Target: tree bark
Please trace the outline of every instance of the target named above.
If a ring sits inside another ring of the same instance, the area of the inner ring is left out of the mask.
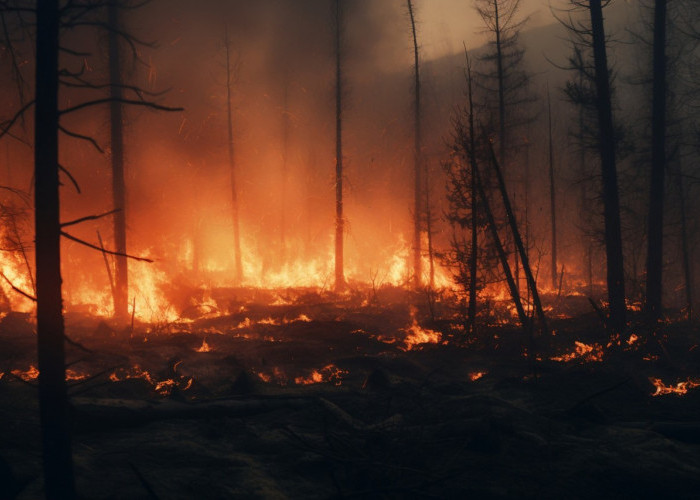
[[[667,0],[656,0],[654,14],[653,67],[652,126],[652,157],[648,222],[648,250],[647,255],[646,310],[650,320],[657,321],[662,305],[663,240],[664,197],[666,162],[666,93],[667,89],[666,74],[666,24]]]
[[[59,117],[58,110],[58,57],[60,16],[58,0],[39,0],[36,9],[36,21],[35,156],[35,230],[36,252],[37,318],[37,336],[39,375],[39,395],[45,494],[47,499],[71,499],[75,497],[75,493],[65,372],[64,327],[62,312],[59,201],[58,136]]]
[[[342,15],[341,0],[336,0],[335,7],[336,34],[335,39],[336,75],[336,198],[336,224],[335,247],[335,290],[340,291],[345,288],[344,263],[344,225],[343,202],[343,179],[342,124],[342,46],[341,42],[342,24]]]
[[[114,215],[114,232],[115,252],[122,254],[127,254],[126,229],[126,198],[124,168],[123,111],[123,93],[121,69],[119,34],[121,30],[118,0],[113,0],[108,5],[109,43],[110,96],[112,100],[110,106],[111,149],[113,207],[116,211]],[[113,297],[115,318],[122,320],[128,318],[128,264],[126,256],[120,255],[115,257],[115,292]]]
[[[620,209],[616,162],[616,144],[612,113],[610,78],[607,59],[606,42],[601,0],[590,0],[589,6],[591,18],[597,104],[599,131],[599,146],[601,158],[607,266],[607,281],[610,312],[610,326],[613,331],[619,333],[624,330],[626,323],[626,314],[624,272],[620,216]]]

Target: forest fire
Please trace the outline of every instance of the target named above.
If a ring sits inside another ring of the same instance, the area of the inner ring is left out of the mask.
[[[695,498],[700,487],[700,426],[697,419],[700,378],[690,376],[700,360],[700,328],[697,315],[700,190],[700,2],[567,0],[551,6],[542,0],[351,0],[166,1],[8,0],[0,4],[0,104],[0,499],[155,498]]]

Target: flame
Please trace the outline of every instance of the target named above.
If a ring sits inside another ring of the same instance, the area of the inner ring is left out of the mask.
[[[481,371],[483,372],[472,372],[468,374],[469,378],[472,382],[480,379],[485,375],[488,373],[485,371]]]
[[[651,396],[658,396],[672,394],[681,395],[685,395],[689,390],[700,386],[700,378],[693,379],[689,378],[685,381],[679,382],[674,386],[667,386],[658,378],[650,377],[649,380],[655,387],[655,391]]]
[[[307,377],[296,377],[294,381],[296,385],[305,385],[316,384],[326,382],[331,383],[336,386],[341,386],[343,377],[348,373],[346,370],[342,370],[333,364],[330,364],[318,370],[313,370],[311,374]]]
[[[633,333],[633,335],[632,333],[627,341],[627,343],[630,347],[631,346],[637,342],[638,342],[639,338],[639,336]]]
[[[171,393],[174,388],[184,391],[189,389],[193,383],[193,378],[181,376],[176,380],[171,378],[163,380],[157,380],[147,371],[142,369],[138,364],[129,369],[121,369],[110,374],[109,380],[113,382],[118,382],[130,379],[144,379],[149,385],[153,386],[154,390],[161,395],[167,395]]]
[[[592,346],[579,341],[575,341],[575,350],[572,352],[549,358],[553,361],[562,362],[568,362],[577,359],[582,359],[587,362],[599,362],[603,360],[603,348],[600,344],[594,343]]]
[[[32,381],[37,379],[39,375],[39,371],[34,365],[30,365],[29,369],[25,371],[17,370],[12,370],[11,372],[14,376],[19,378],[25,381]]]
[[[203,339],[203,342],[201,346],[197,349],[196,348],[196,352],[201,353],[211,352],[212,350],[208,343],[207,344],[206,339]]]
[[[442,339],[442,333],[430,329],[424,328],[419,325],[415,316],[416,312],[415,308],[411,308],[412,325],[403,330],[408,334],[404,340],[405,350],[409,351],[423,344],[433,343],[435,344],[440,343]]]

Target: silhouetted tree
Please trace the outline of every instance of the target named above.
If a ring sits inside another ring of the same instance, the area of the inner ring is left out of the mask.
[[[584,78],[583,82],[568,81],[566,92],[571,100],[595,111],[596,119],[593,142],[600,158],[604,228],[604,237],[607,265],[607,283],[610,314],[609,326],[614,331],[619,333],[625,328],[626,320],[625,287],[620,214],[620,205],[617,175],[616,152],[617,135],[613,122],[611,78],[607,55],[607,44],[603,16],[603,5],[608,5],[607,0],[604,4],[599,0],[570,0],[574,10],[585,12],[589,21],[575,21],[570,13],[568,20],[562,21],[573,36],[574,53],[569,59],[570,68],[578,72]]]
[[[414,223],[413,246],[413,279],[415,288],[420,288],[422,281],[422,256],[421,243],[423,204],[423,185],[422,176],[424,165],[422,146],[421,111],[421,88],[419,47],[417,35],[415,11],[412,0],[407,0],[407,6],[410,20],[413,45],[414,95],[413,111],[414,117]]]
[[[336,194],[336,223],[335,246],[335,288],[339,291],[345,288],[344,263],[344,226],[343,201],[343,139],[342,135],[343,129],[343,102],[342,43],[343,16],[341,0],[335,0],[335,51],[336,73],[336,174],[335,182]]]

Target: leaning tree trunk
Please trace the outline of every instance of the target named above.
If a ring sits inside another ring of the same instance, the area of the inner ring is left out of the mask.
[[[652,321],[656,321],[660,313],[662,302],[663,235],[664,196],[666,161],[666,93],[667,89],[666,78],[666,18],[667,0],[656,0],[654,18],[653,62],[652,130],[652,156],[649,209],[648,218],[648,241],[646,293],[646,311]]]
[[[422,225],[421,221],[422,207],[422,181],[421,177],[423,160],[422,155],[421,104],[421,90],[419,56],[419,48],[418,44],[414,11],[412,0],[407,0],[407,3],[411,24],[414,54],[414,224],[413,247],[413,264],[414,286],[416,289],[420,287],[422,282],[422,270],[421,233]]]
[[[601,157],[605,230],[605,239],[607,263],[607,281],[610,312],[610,326],[613,331],[619,333],[625,328],[626,316],[624,274],[619,197],[616,163],[616,144],[612,113],[610,78],[607,59],[606,42],[601,0],[590,0],[591,27],[593,45],[599,133],[599,146]]]
[[[227,77],[227,116],[228,138],[228,155],[230,175],[231,192],[234,245],[235,277],[239,285],[243,279],[243,271],[240,238],[240,222],[238,194],[236,178],[236,168],[234,152],[233,127],[232,98],[232,73],[230,49],[230,40],[228,30],[228,26],[225,26],[226,73]]]
[[[343,173],[342,138],[342,55],[341,32],[342,34],[342,10],[340,0],[336,0],[335,5],[336,9],[335,16],[336,27],[335,46],[336,70],[336,188],[336,224],[335,247],[335,288],[339,291],[345,288],[344,263],[344,227],[343,204]]]
[[[75,497],[67,393],[65,377],[64,327],[62,309],[60,243],[58,141],[59,120],[58,103],[59,0],[42,0],[37,3],[35,118],[35,218],[38,360],[39,370],[39,397],[42,440],[45,496],[49,499],[70,499]]]
[[[126,202],[124,168],[123,113],[123,92],[120,55],[119,39],[121,31],[118,0],[109,3],[108,11],[109,33],[109,61],[110,83],[110,96],[112,100],[110,105],[111,149],[113,205],[116,211],[114,215],[114,238],[116,255],[115,260],[115,284],[113,301],[115,318],[123,320],[128,317],[128,270],[126,240]]]

